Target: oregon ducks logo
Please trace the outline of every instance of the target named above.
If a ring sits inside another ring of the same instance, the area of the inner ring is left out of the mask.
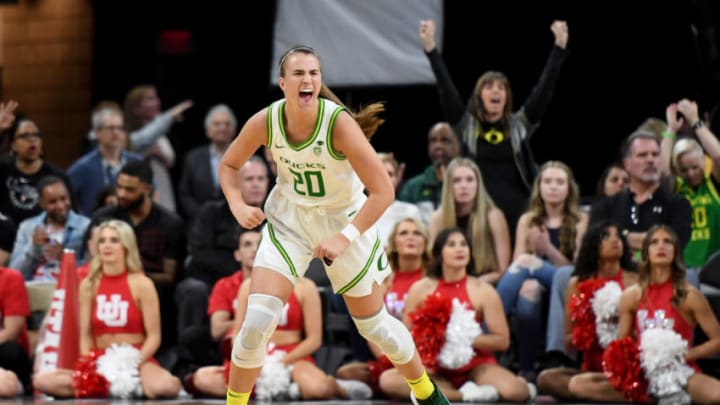
[[[504,139],[505,138],[504,133],[494,128],[484,133],[484,137],[485,141],[493,145],[501,143]]]
[[[377,267],[378,271],[382,271],[388,268],[389,267],[389,263],[386,255],[385,254],[381,254],[377,261]]]
[[[321,154],[322,150],[322,145],[325,143],[322,141],[318,141],[313,149],[313,153],[317,156],[318,156]]]

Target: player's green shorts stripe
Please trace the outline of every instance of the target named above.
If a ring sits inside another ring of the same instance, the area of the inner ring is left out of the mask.
[[[276,238],[274,232],[273,226],[269,223],[267,223],[268,231],[270,239],[273,244],[278,250],[287,264],[293,276],[297,279],[298,275],[294,265],[290,259],[289,255],[287,253]]]
[[[360,282],[360,281],[365,275],[368,271],[371,265],[374,261],[375,256],[381,244],[379,238],[377,238],[372,250],[370,257],[364,266],[361,272],[354,277],[350,282],[343,287],[338,290],[336,294],[343,294]]]

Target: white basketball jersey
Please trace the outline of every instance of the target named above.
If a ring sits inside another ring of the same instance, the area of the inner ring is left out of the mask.
[[[311,207],[342,208],[352,205],[365,197],[363,193],[364,186],[352,168],[346,157],[332,148],[332,136],[335,120],[344,108],[327,99],[319,98],[318,117],[312,136],[304,142],[296,145],[289,142],[284,129],[284,99],[278,100],[268,107],[268,143],[277,166],[277,177],[275,189],[270,198],[280,197],[289,199],[299,206]]]

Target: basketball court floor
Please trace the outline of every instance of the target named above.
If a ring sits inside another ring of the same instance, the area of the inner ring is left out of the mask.
[[[118,400],[57,400],[40,398],[24,397],[11,400],[0,400],[0,405],[41,405],[46,403],[56,405],[197,405],[223,405],[226,401],[211,399],[187,399],[165,400],[140,400],[136,401]],[[331,404],[354,405],[382,405],[409,404],[409,401],[370,400],[366,401],[331,400],[329,401],[302,401],[280,402],[272,402],[273,405],[326,405]],[[537,404],[556,404],[558,402],[549,397],[540,396],[532,403]],[[562,402],[562,404],[573,405],[588,405],[588,403],[570,402]],[[270,402],[251,401],[250,404],[270,404]],[[468,402],[462,402],[462,404],[473,404]],[[495,403],[498,404],[511,404],[509,403]],[[593,403],[593,405],[598,405],[598,403]]]

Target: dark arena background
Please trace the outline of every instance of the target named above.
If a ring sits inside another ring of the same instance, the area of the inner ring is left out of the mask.
[[[568,20],[570,54],[564,66],[550,106],[532,144],[538,163],[555,158],[567,162],[575,172],[583,195],[592,195],[595,183],[604,166],[617,157],[621,140],[648,117],[664,118],[666,105],[685,97],[697,100],[702,111],[712,112],[718,99],[720,61],[716,44],[720,5],[710,1],[628,2],[517,2],[444,2],[444,57],[463,99],[468,97],[479,75],[489,69],[505,72],[510,80],[517,109],[537,80],[553,42],[549,26],[554,19]],[[156,83],[165,107],[190,97],[196,105],[187,112],[187,122],[174,130],[182,133],[171,138],[178,154],[205,141],[202,126],[207,107],[221,101],[231,106],[241,122],[281,94],[269,82],[275,1],[244,2],[95,1],[95,38],[92,95],[94,102],[105,99],[122,100],[127,89],[137,83]],[[427,133],[432,124],[443,119],[434,85],[333,88],[351,108],[374,101],[386,101],[386,122],[372,140],[377,151],[392,151],[407,164],[405,179],[420,172],[429,162],[426,150]],[[173,55],[161,46],[169,31],[180,31],[188,35],[187,49]],[[308,7],[319,7],[322,3],[308,2]],[[407,28],[417,33],[417,25]]]
[[[605,166],[618,158],[621,141],[650,116],[665,119],[665,106],[682,98],[696,99],[716,135],[720,131],[720,2],[703,0],[648,1],[444,1],[443,56],[462,97],[467,99],[479,75],[486,70],[502,70],[510,79],[516,111],[537,81],[554,40],[549,28],[553,20],[560,19],[568,21],[570,53],[560,75],[550,106],[531,143],[537,163],[560,159],[572,168],[584,198],[595,193],[595,184]],[[240,126],[254,113],[282,95],[277,88],[269,84],[273,39],[273,24],[278,6],[274,0],[247,1],[147,0],[88,0],[94,11],[90,97],[92,106],[103,100],[122,101],[129,87],[142,83],[156,84],[164,109],[189,98],[195,105],[185,113],[184,121],[172,127],[170,138],[180,163],[185,152],[207,142],[203,125],[208,108],[221,102],[229,105],[237,116]],[[352,108],[376,101],[386,102],[385,122],[371,142],[377,151],[392,151],[406,165],[405,179],[421,172],[428,164],[426,135],[431,126],[444,118],[434,85],[383,86],[333,87],[334,92]],[[0,401],[0,405],[53,403],[62,404],[224,404],[225,400],[200,400],[187,397],[174,400],[154,401],[57,400],[27,396],[17,399]],[[274,402],[279,405],[329,403],[391,405],[399,401],[333,401]],[[295,0],[305,2],[309,8],[322,7],[324,0]],[[171,171],[175,185],[183,168],[178,163]],[[539,396],[534,403],[556,403],[552,398]],[[0,4],[10,7],[19,1],[0,0]],[[417,33],[417,24],[407,28]]]

